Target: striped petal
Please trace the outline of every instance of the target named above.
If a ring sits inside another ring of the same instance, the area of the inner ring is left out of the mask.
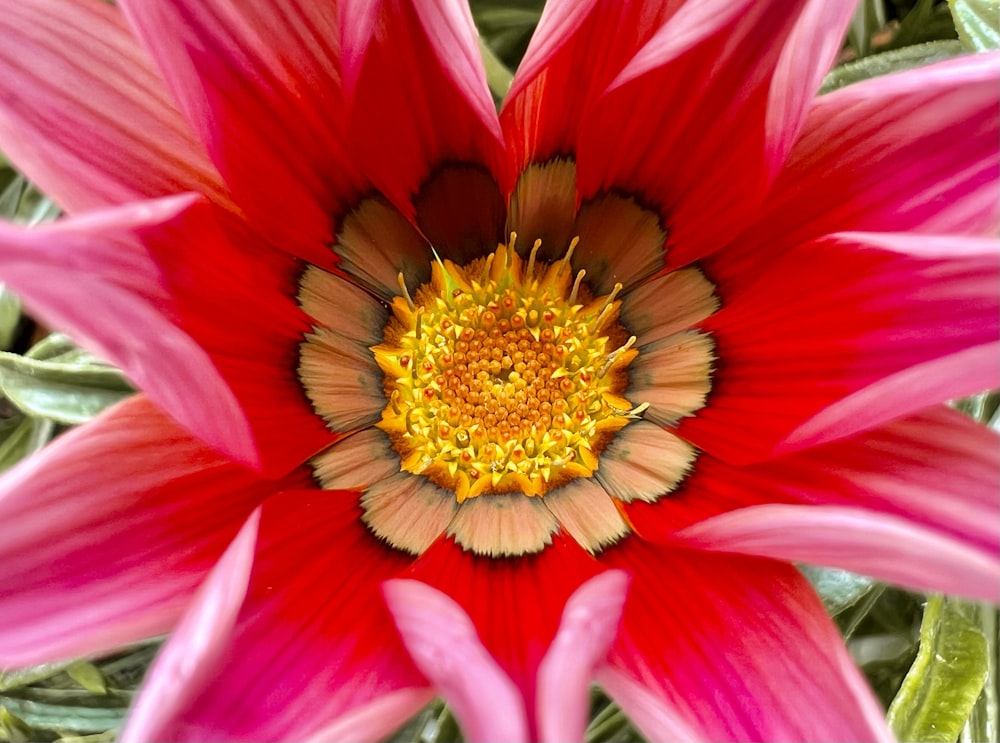
[[[225,187],[153,69],[147,54],[134,40],[115,5],[98,0],[26,0],[5,8],[0,26],[4,42],[0,51],[0,150],[44,192],[70,213],[186,191],[200,191],[218,203],[229,203]]]
[[[67,433],[0,479],[0,515],[6,532],[0,552],[5,567],[0,587],[0,666],[28,665],[106,651],[169,630],[191,601],[191,596],[254,508],[282,485],[302,482],[303,476],[280,483],[259,481],[251,472],[229,462],[195,440],[140,395],[119,404],[90,423]]]

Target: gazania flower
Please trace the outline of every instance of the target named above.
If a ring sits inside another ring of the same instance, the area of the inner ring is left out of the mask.
[[[652,739],[885,739],[882,715],[795,561],[845,567],[910,587],[998,599],[997,439],[940,403],[996,384],[998,303],[997,219],[998,56],[976,56],[855,85],[813,101],[853,8],[843,1],[550,2],[498,117],[483,77],[470,12],[461,2],[258,0],[20,0],[0,16],[0,148],[68,213],[49,228],[0,230],[0,274],[40,316],[121,367],[145,391],[60,439],[1,480],[0,664],[28,664],[96,652],[173,629],[123,736],[127,739],[380,738],[440,692],[473,739],[574,738],[584,730],[587,684],[596,679]]]

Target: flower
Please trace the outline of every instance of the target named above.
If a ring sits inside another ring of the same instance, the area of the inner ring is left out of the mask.
[[[997,55],[974,56],[870,81],[812,100],[853,10],[850,1],[550,2],[498,117],[483,78],[471,16],[463,2],[174,1],[22,0],[0,18],[0,148],[69,214],[41,229],[0,228],[0,275],[44,319],[121,367],[144,391],[60,439],[1,480],[0,664],[28,664],[95,652],[174,629],[122,736],[126,739],[380,738],[440,691],[473,739],[574,738],[583,733],[587,683],[596,678],[652,739],[886,739],[881,713],[794,560],[843,567],[911,587],[998,600],[997,437],[938,403],[994,385],[997,375],[998,293],[997,230]]]

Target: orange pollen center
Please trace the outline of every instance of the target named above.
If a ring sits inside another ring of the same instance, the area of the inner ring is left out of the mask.
[[[514,235],[509,244],[464,266],[435,259],[430,282],[419,287],[411,297],[400,274],[401,294],[394,299],[383,342],[371,349],[384,375],[384,387],[388,402],[378,426],[389,435],[403,470],[425,476],[437,485],[453,490],[459,502],[482,494],[519,492],[531,496],[540,495],[577,477],[589,477],[598,466],[598,456],[617,431],[639,416],[645,406],[634,407],[623,395],[628,383],[627,367],[637,353],[618,320],[620,284],[608,295],[594,298],[583,283],[584,270],[574,276],[569,262],[577,241],[573,240],[565,257],[551,264],[536,263],[538,241],[526,262],[514,251]]]

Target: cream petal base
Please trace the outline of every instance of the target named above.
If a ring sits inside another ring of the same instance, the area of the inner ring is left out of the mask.
[[[515,556],[538,552],[550,544],[552,536],[558,529],[558,524],[554,516],[546,507],[542,497],[530,497],[519,494],[507,495],[483,495],[468,500],[462,504],[448,528],[448,534],[453,536],[458,544],[474,553],[494,557]]]
[[[400,472],[400,461],[392,449],[388,436],[377,428],[367,428],[339,441],[311,460],[315,475],[324,489],[339,490],[361,490]]]
[[[399,292],[398,275],[402,272],[410,291],[428,280],[430,274],[429,263],[431,256],[427,243],[410,222],[392,206],[379,199],[367,199],[345,218],[334,249],[341,260],[340,267],[359,283],[389,301]]]
[[[629,331],[637,337],[639,347],[691,328],[711,316],[721,306],[713,286],[697,268],[685,268],[649,280],[623,296],[620,317]]]
[[[364,510],[363,521],[374,533],[396,548],[417,555],[421,554],[443,533],[453,518],[458,507],[453,493],[439,488],[422,477],[402,472],[367,488],[361,499],[361,505]]]
[[[383,331],[388,318],[388,313],[384,305],[358,286],[345,279],[313,266],[309,266],[302,275],[298,297],[299,304],[317,323],[330,330],[367,346],[374,345],[382,340]]]
[[[382,375],[369,348],[341,335],[319,327],[308,335],[300,347],[299,377],[316,411],[335,432],[348,432],[373,424],[379,419],[386,403],[382,385]]]
[[[625,502],[638,501],[655,502],[663,495],[674,490],[691,469],[696,456],[696,450],[689,444],[668,431],[649,421],[639,421],[624,428],[601,454],[600,465],[594,476],[613,497]]]
[[[510,202],[510,211],[506,231],[518,233],[518,245],[530,249],[536,240],[542,240],[538,255],[539,260],[551,262],[562,257],[575,234],[574,229],[577,202],[575,161],[566,159],[557,159],[541,164],[534,164],[527,167],[520,176]]]
[[[544,503],[556,518],[562,528],[590,553],[595,553],[626,536],[631,531],[612,498],[602,486],[590,479],[578,479],[544,496]]]
[[[650,404],[643,414],[644,418],[662,426],[672,425],[703,407],[711,386],[711,377],[714,358],[714,344],[709,336],[695,331],[686,331],[643,346],[629,368],[630,384],[627,397],[637,404],[646,403]]]

